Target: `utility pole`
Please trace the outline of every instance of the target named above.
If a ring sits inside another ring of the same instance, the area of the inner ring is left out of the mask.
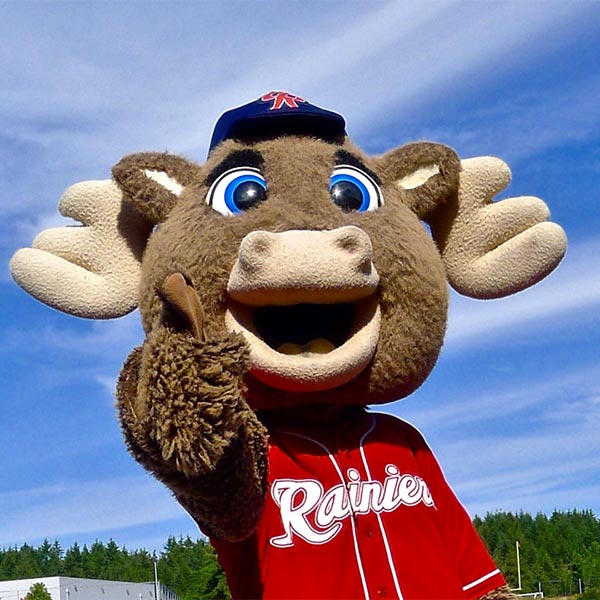
[[[516,554],[517,562],[518,582],[518,586],[517,590],[521,590],[522,588],[521,574],[520,561],[520,545],[519,541],[516,541]]]
[[[155,600],[159,600],[159,585],[157,573],[157,562],[155,557],[153,558],[154,580],[155,596]]]

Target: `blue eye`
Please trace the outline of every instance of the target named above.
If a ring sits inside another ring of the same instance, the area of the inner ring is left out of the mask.
[[[253,207],[266,200],[266,181],[258,169],[250,167],[239,167],[227,171],[217,178],[211,186],[207,194],[206,203],[218,212],[226,216],[241,213]]]
[[[340,165],[334,169],[330,182],[329,190],[332,200],[344,212],[361,212],[377,210],[383,203],[383,199],[380,188],[374,180],[368,174],[357,168],[349,165]]]

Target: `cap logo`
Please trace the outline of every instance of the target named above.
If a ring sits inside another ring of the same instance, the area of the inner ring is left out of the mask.
[[[298,103],[305,103],[306,101],[301,97],[282,91],[272,91],[259,98],[263,102],[273,102],[273,103],[269,110],[278,110],[285,106],[295,109],[299,108]]]

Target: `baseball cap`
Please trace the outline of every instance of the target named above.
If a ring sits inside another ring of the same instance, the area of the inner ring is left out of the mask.
[[[312,104],[300,97],[284,91],[271,91],[252,102],[230,110],[221,115],[215,126],[209,149],[209,153],[221,142],[227,139],[266,139],[283,134],[312,135],[324,139],[338,139],[346,135],[344,118],[340,115]]]

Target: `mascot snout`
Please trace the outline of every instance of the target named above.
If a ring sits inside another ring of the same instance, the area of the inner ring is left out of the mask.
[[[260,306],[265,304],[330,303],[353,301],[372,295],[379,284],[379,276],[372,262],[373,252],[370,237],[361,229],[354,226],[347,226],[328,231],[298,230],[275,233],[260,230],[251,232],[241,242],[238,258],[231,272],[228,284],[228,294],[232,299],[249,305]]]

